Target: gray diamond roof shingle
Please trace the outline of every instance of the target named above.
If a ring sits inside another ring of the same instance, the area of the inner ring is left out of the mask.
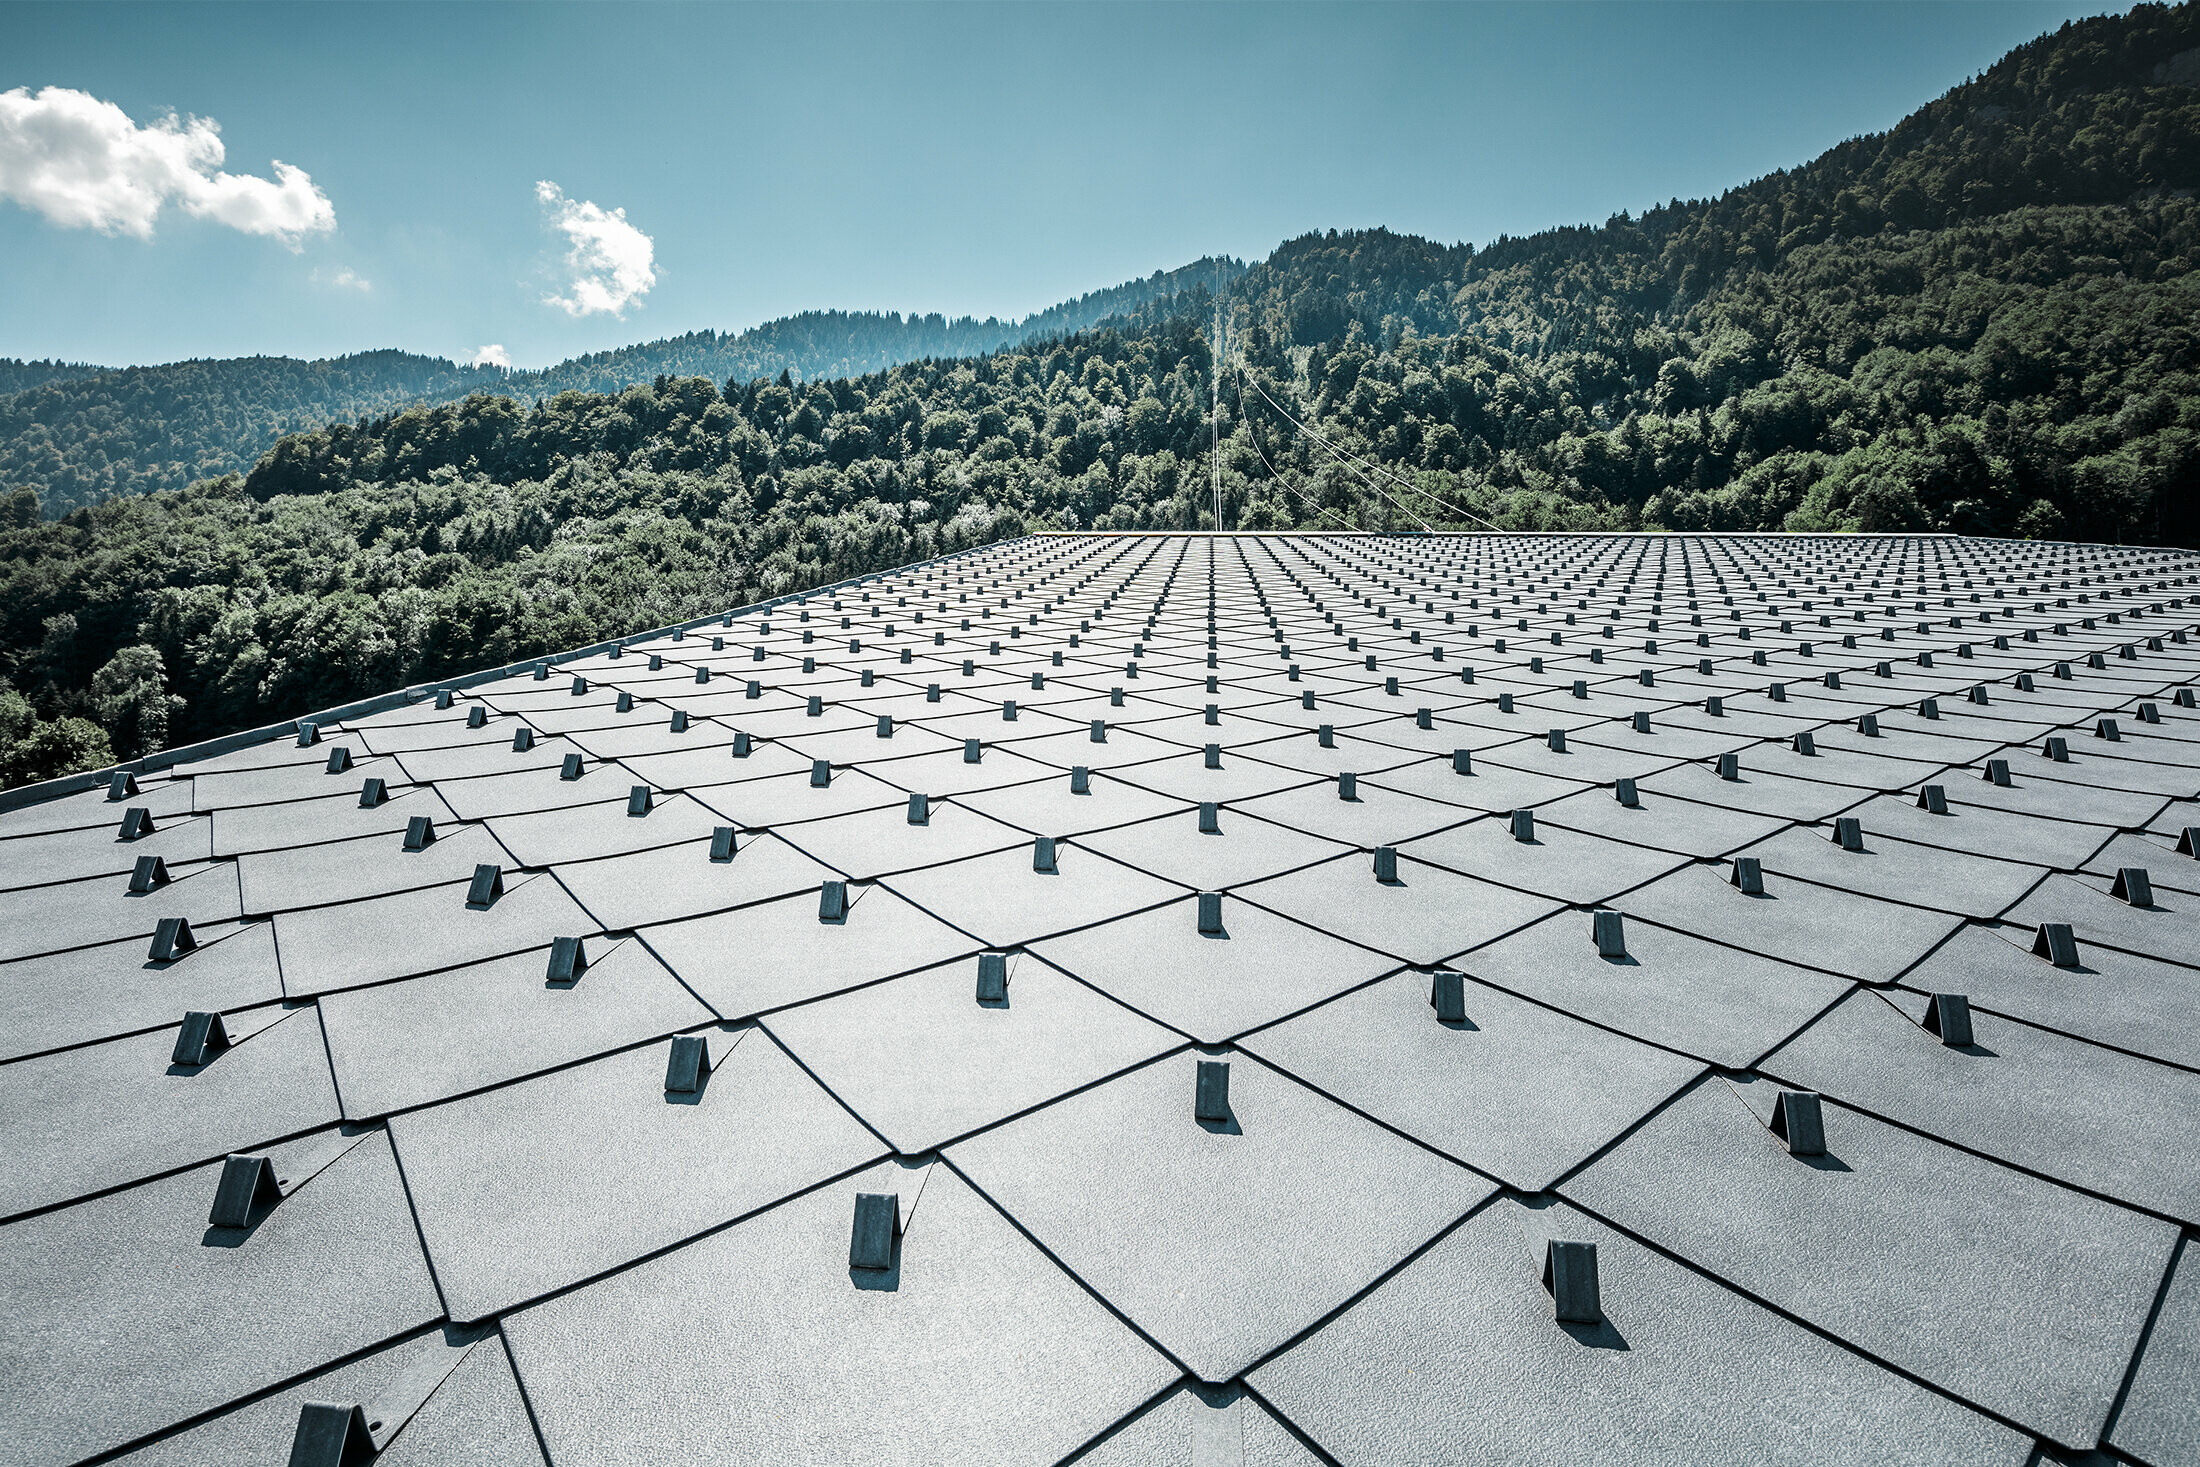
[[[2182,552],[1911,537],[1092,535],[1019,539],[447,684],[1,799],[0,1176],[0,1463],[282,1461],[352,1409],[379,1461],[949,1461],[975,1463],[2008,1462],[2100,1449],[2152,1467],[2200,1463],[2193,1376],[2200,1335],[2200,854],[2200,561]]]

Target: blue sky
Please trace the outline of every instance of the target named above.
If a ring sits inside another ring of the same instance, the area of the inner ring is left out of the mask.
[[[387,346],[464,358],[493,343],[521,367],[703,327],[735,329],[803,309],[835,307],[1011,316],[1218,251],[1253,259],[1307,230],[1372,226],[1473,243],[1718,191],[1888,125],[2032,36],[2102,7],[2053,3],[1671,4],[1078,5],[0,5],[0,356],[139,363],[260,353],[323,356]]]

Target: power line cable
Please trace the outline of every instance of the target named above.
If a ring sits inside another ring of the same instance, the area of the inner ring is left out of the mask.
[[[1345,467],[1356,474],[1385,501],[1414,519],[1429,533],[1436,533],[1434,526],[1422,516],[1386,492],[1340,450],[1295,418],[1269,395],[1257,381],[1254,388],[1272,407],[1309,437],[1345,462]]]
[[[1439,506],[1500,533],[1502,529],[1493,522],[1402,477],[1382,466],[1343,449],[1316,430],[1298,421],[1256,381],[1255,388],[1274,408],[1315,441],[1334,455],[1361,469],[1363,479],[1370,474],[1379,474],[1411,492],[1423,495]],[[1414,512],[1385,493],[1384,498],[1410,514]],[[1370,487],[1375,487],[1378,493],[1384,492],[1370,480]]]
[[[1219,369],[1210,372],[1211,386],[1210,441],[1214,528],[1218,533],[1222,531],[1221,472],[1219,457]],[[1215,348],[1215,364],[1218,369],[1225,352],[1224,319],[1221,292],[1221,267],[1219,259],[1216,266],[1215,309],[1216,343]]]
[[[1331,515],[1336,517],[1348,532],[1352,527],[1350,519],[1334,507],[1324,505],[1286,481],[1258,442],[1257,435],[1251,428],[1249,415],[1244,414],[1244,376],[1241,365],[1235,369],[1238,381],[1241,415],[1245,415],[1249,440],[1269,471],[1272,481],[1305,503],[1320,515]]]
[[[1501,528],[1486,518],[1440,496],[1338,446],[1296,418],[1256,381],[1253,387],[1270,405],[1303,433],[1337,457],[1361,468],[1364,479],[1370,471],[1377,473],[1408,490],[1425,496],[1438,505],[1501,534]],[[1370,480],[1370,485],[1388,501],[1423,523],[1427,528],[1427,521],[1384,492]]]

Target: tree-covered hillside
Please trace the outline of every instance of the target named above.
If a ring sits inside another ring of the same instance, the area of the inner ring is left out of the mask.
[[[2181,197],[2116,207],[2031,208],[1935,231],[1886,232],[1795,247],[1770,270],[1748,269],[1677,313],[1637,313],[1552,269],[1463,270],[1430,283],[1428,295],[1449,295],[1455,334],[1426,334],[1394,310],[1372,334],[1354,317],[1340,338],[1296,347],[1291,323],[1327,310],[1336,255],[1349,254],[1386,280],[1385,259],[1421,253],[1421,243],[1374,235],[1296,242],[1254,274],[1264,290],[1244,337],[1246,416],[1285,480],[1334,464],[1259,397],[1258,387],[1344,448],[1425,480],[1449,504],[1502,524],[1680,529],[1919,530],[2195,543],[2200,525],[2200,205]],[[1226,444],[1225,467],[1250,480],[1268,471],[1249,448],[1235,457]]]
[[[1183,524],[1199,491],[1209,347],[1193,320],[1129,335],[1104,331],[965,362],[907,364],[879,374],[814,384],[760,378],[723,392],[707,378],[668,379],[613,395],[567,393],[530,407],[490,394],[288,438],[253,471],[150,495],[118,498],[45,524],[25,502],[0,534],[0,632],[16,694],[0,694],[0,775],[26,779],[93,756],[94,724],[123,756],[496,661],[535,654],[1015,533],[1066,512]],[[22,743],[5,752],[11,705]]]
[[[574,359],[540,371],[505,373],[392,350],[311,362],[275,357],[196,361],[122,370],[0,360],[0,494],[32,490],[48,518],[119,495],[182,487],[198,479],[246,470],[283,435],[340,420],[372,419],[417,403],[451,402],[485,389],[527,398],[571,390],[612,391],[667,375],[745,379],[787,371],[799,378],[849,376],[927,357],[965,357],[1039,336],[1071,332],[1244,272],[1241,261],[1209,259],[1055,305],[1021,321],[842,311],[807,312],[736,333],[703,331]]]
[[[1567,523],[1739,529],[1945,529],[1968,533],[2200,540],[2200,236],[2200,10],[2189,3],[2074,23],[2027,45],[1893,129],[1712,199],[1474,249],[1374,233],[1293,240],[1241,283],[1250,359],[1313,412],[1335,413],[1351,447],[1399,466],[1448,473],[1446,497],[1468,508]]]
[[[0,398],[51,383],[96,375],[107,370],[90,364],[66,363],[55,360],[28,361],[0,357]]]
[[[2086,21],[2029,45],[1896,128],[1720,198],[1472,250],[1374,231],[1298,238],[1229,284],[1230,350],[1219,366],[1223,523],[1235,526],[1922,530],[2200,543],[2200,13],[2190,4]],[[41,520],[32,495],[0,504],[0,778],[23,779],[332,704],[386,688],[573,645],[1029,529],[1211,525],[1207,414],[1219,369],[1206,334],[1216,303],[1198,280],[1138,299],[1097,328],[960,360],[928,359],[822,381],[760,371],[660,376],[614,393],[482,394],[295,433],[242,472]]]
[[[281,436],[341,418],[383,414],[423,398],[444,399],[497,383],[495,371],[458,368],[445,359],[386,351],[315,362],[279,357],[207,360],[107,371],[47,383],[0,400],[0,489],[35,494],[49,517],[112,497],[175,488],[247,466]]]
[[[613,392],[661,377],[699,376],[740,381],[786,373],[803,380],[855,376],[922,359],[972,357],[1034,339],[1078,332],[1156,303],[1166,306],[1183,292],[1225,284],[1243,275],[1246,266],[1237,260],[1208,258],[1136,281],[1089,293],[1017,321],[872,312],[812,311],[776,320],[740,333],[703,332],[574,359],[543,371],[511,374],[503,389],[515,397],[547,397],[563,391]]]

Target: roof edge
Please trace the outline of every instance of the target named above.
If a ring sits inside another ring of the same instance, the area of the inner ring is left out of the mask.
[[[917,567],[944,564],[986,550],[1037,537],[1028,534],[969,546],[946,554],[873,571],[698,617],[576,648],[407,687],[251,729],[237,731],[200,742],[37,783],[0,790],[0,814],[77,794],[107,784],[118,771],[139,774],[160,771],[295,735],[302,724],[336,723],[410,705],[446,689],[460,690],[507,678],[542,664],[555,665],[609,652],[614,648],[747,615],[763,613],[812,597],[841,591]]]
[[[2012,537],[1967,537],[1946,532],[1820,533],[1693,531],[1372,531],[1355,529],[1316,531],[1089,531],[1040,530],[998,541],[983,542],[941,555],[901,564],[585,646],[395,690],[358,701],[87,771],[0,791],[0,814],[76,794],[109,782],[116,772],[148,773],[217,756],[295,734],[301,724],[337,722],[409,705],[444,689],[459,690],[506,678],[539,664],[557,665],[680,630],[691,630],[728,618],[767,612],[813,596],[826,595],[919,567],[945,564],[983,551],[1028,540],[1116,538],[1428,538],[1431,534],[1462,537],[1569,536],[1618,538],[1949,539],[2001,542]],[[2035,542],[2100,550],[2123,549],[2193,555],[2184,547],[2111,545],[2106,542]]]

